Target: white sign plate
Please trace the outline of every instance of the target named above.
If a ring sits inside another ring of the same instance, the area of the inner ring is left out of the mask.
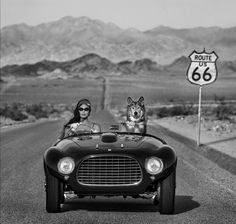
[[[187,72],[187,79],[193,84],[203,86],[201,85],[206,85],[214,82],[217,78],[217,74],[218,74],[216,65],[216,61],[218,57],[214,51],[211,53],[206,53],[204,49],[204,51],[200,53],[193,51],[191,55],[189,57],[191,60],[191,62]]]

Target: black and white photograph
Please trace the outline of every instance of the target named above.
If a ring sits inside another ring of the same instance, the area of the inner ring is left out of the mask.
[[[195,224],[234,224],[236,219],[236,23],[236,0],[0,0],[0,7],[0,164],[0,223],[5,224],[127,224],[154,224],[158,223]]]

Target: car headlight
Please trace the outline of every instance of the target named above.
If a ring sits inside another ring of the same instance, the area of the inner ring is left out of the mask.
[[[150,174],[154,175],[160,173],[163,169],[163,164],[162,160],[156,157],[150,157],[152,158],[148,158],[146,161],[145,167],[147,172]]]
[[[57,166],[58,167],[58,171],[63,174],[69,174],[73,172],[75,165],[74,160],[72,158],[68,157],[63,157],[65,158],[60,159]]]

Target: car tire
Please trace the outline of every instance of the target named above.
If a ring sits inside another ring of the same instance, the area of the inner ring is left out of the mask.
[[[157,189],[156,195],[154,196],[153,201],[154,206],[155,205],[159,205],[160,201],[160,184],[158,184]]]
[[[64,193],[63,187],[63,183],[57,178],[53,176],[48,172],[46,172],[46,211],[49,213],[55,213],[60,212],[60,204],[63,203]]]
[[[168,177],[161,182],[160,187],[160,213],[163,214],[172,214],[174,213],[175,201],[175,195],[176,177],[176,171],[173,171]]]
[[[159,205],[159,197],[156,195],[153,200],[153,204],[155,205]]]

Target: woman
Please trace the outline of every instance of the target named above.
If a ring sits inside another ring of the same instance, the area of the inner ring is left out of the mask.
[[[88,132],[91,133],[97,132],[101,132],[101,130],[100,125],[92,122],[87,118],[90,116],[91,110],[91,105],[90,101],[86,99],[83,99],[78,102],[76,107],[74,111],[74,115],[63,127],[62,133],[61,134],[58,140],[60,140],[66,136],[76,134]]]

